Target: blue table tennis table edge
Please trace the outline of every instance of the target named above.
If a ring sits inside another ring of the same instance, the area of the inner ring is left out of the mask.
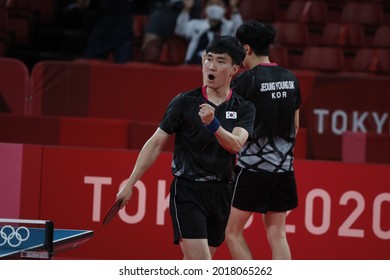
[[[67,249],[72,248],[78,247],[80,244],[85,242],[91,238],[94,234],[94,230],[88,230],[66,229],[54,229],[53,235],[53,253],[54,255]],[[19,258],[21,251],[25,251],[43,250],[45,245],[40,242],[39,244],[28,247],[22,250],[18,249],[12,250],[2,250],[0,247],[0,259],[6,259]],[[69,233],[73,232],[75,234],[69,235],[56,237],[56,235],[60,235],[65,232]],[[5,251],[7,253],[1,253]]]

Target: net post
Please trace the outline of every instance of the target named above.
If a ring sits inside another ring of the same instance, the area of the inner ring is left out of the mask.
[[[54,225],[53,221],[47,221],[45,225],[45,246],[48,253],[49,260],[50,259],[51,259],[54,253],[53,243],[54,229]]]

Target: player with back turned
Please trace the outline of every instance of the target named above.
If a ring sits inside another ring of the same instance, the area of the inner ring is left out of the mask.
[[[286,212],[297,207],[298,201],[293,161],[295,140],[299,125],[299,109],[301,102],[301,97],[298,81],[293,73],[269,60],[269,48],[275,38],[276,32],[272,25],[255,21],[249,21],[242,24],[236,32],[236,36],[246,50],[246,56],[242,64],[249,69],[238,76],[232,83],[233,90],[254,104],[256,109],[256,117],[254,127],[254,138],[246,144],[240,153],[238,164],[232,208],[226,232],[226,240],[233,259],[253,259],[252,253],[243,235],[244,226],[253,213],[261,213],[272,253],[272,259],[291,259],[291,254],[286,235]]]

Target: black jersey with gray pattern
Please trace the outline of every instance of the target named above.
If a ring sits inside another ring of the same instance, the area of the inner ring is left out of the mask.
[[[301,97],[298,80],[293,73],[280,66],[272,64],[261,64],[239,75],[232,83],[232,88],[239,94],[254,104],[256,109],[256,117],[254,125],[254,138],[240,151],[239,165],[252,171],[284,172],[293,170],[293,151],[295,144],[295,131],[294,118],[296,110],[301,106]]]

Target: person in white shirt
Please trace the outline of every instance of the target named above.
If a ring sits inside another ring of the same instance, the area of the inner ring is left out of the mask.
[[[144,31],[145,31],[141,48],[143,57],[142,59],[147,62],[154,62],[158,61],[162,51],[164,42],[171,37],[174,33],[177,18],[183,9],[185,0],[148,0],[150,11],[148,17],[148,21]],[[202,6],[203,0],[191,0],[192,4],[188,11],[189,18],[193,19],[202,17]]]
[[[242,16],[238,13],[238,4],[239,0],[206,0],[205,10],[204,12],[206,16],[204,19],[190,19],[190,11],[194,3],[194,0],[183,0],[184,6],[182,11],[178,17],[176,23],[175,32],[177,35],[189,40],[189,42],[185,58],[185,64],[202,64],[202,55],[208,43],[217,35],[227,35],[234,36],[237,29],[243,22]],[[230,8],[230,20],[225,17],[227,8]]]

